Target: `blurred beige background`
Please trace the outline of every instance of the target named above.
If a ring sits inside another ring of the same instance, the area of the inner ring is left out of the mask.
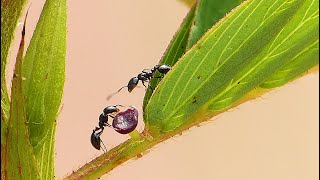
[[[193,180],[197,179],[240,180],[311,180],[319,178],[318,166],[319,102],[319,76],[317,72],[306,76],[273,91],[253,101],[245,103],[234,109],[184,133],[154,147],[150,153],[137,160],[130,161],[120,166],[101,178],[112,180],[132,179],[147,180],[151,179],[158,180]],[[67,174],[103,153],[94,149],[91,145],[89,139],[92,130],[97,124],[99,115],[105,106],[114,104],[135,105],[142,112],[141,107],[145,88],[137,88],[130,94],[124,90],[108,102],[105,98],[111,93],[126,84],[130,78],[138,74],[142,69],[151,67],[157,64],[175,32],[188,11],[188,7],[175,0],[150,1],[146,0],[109,0],[81,1],[69,0],[68,5],[68,24],[66,78],[62,110],[58,120],[56,147],[56,175],[61,179]],[[32,0],[32,5],[29,12],[27,31],[27,43],[36,24],[44,2],[40,0]],[[130,137],[119,134],[110,129],[106,129],[102,138],[109,150]],[[14,59],[18,45],[16,42],[11,51],[10,59]],[[138,131],[143,131],[143,121],[141,113]],[[16,38],[20,37],[21,27],[19,25]]]

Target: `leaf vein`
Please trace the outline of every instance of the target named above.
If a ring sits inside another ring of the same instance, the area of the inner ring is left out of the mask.
[[[202,64],[208,55],[214,48],[218,43],[223,36],[228,29],[229,31],[230,26],[246,11],[252,4],[250,4],[246,7],[245,7],[244,11],[243,11],[235,17],[235,18],[224,30],[221,35],[215,43],[215,44],[211,46],[210,50],[207,52],[205,56],[198,65],[196,69],[194,70],[192,75],[191,77],[193,77],[195,73],[199,68]],[[189,65],[193,58],[199,51],[200,50],[196,50],[196,51],[189,61],[180,75],[179,78],[180,79]],[[172,96],[178,83],[175,83],[175,85],[170,95],[168,100],[165,105],[162,111],[164,111],[166,108],[171,99]],[[177,103],[177,101],[178,103],[182,96],[186,88],[190,82],[190,78],[184,87],[185,87],[179,97],[174,106],[175,108]],[[209,36],[205,38],[203,43],[205,43],[214,33],[213,31]],[[222,26],[220,26],[215,29],[216,32],[218,28]],[[176,81],[179,82],[179,81],[180,80]]]

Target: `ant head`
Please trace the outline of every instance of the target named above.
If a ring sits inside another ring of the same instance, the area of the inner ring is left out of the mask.
[[[91,138],[90,138],[92,146],[98,150],[100,150],[101,146],[100,142],[101,144],[100,134],[102,133],[98,132],[98,134],[94,129],[91,135]]]
[[[127,86],[128,87],[128,91],[131,92],[137,85],[139,81],[140,80],[136,77],[134,77],[130,79]]]
[[[120,105],[115,105],[113,106],[107,106],[103,111],[104,115],[107,116],[105,115],[112,113],[121,111],[116,107],[118,106],[122,106]],[[99,119],[100,121],[100,116]]]
[[[165,74],[170,70],[171,70],[171,67],[168,65],[160,65],[162,66],[158,66],[158,68],[157,68],[160,73]]]

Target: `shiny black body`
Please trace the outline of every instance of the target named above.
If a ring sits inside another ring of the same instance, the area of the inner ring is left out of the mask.
[[[148,70],[148,69],[143,70],[140,74],[137,75],[137,77],[134,77],[130,79],[127,86],[123,86],[126,87],[127,87],[129,92],[131,92],[137,85],[140,80],[144,86],[146,87],[145,82],[151,82],[149,81],[153,78],[160,78],[158,77],[154,77],[155,72],[157,71],[162,74],[165,74],[172,69],[171,68],[169,65],[155,65],[152,69]],[[123,87],[118,91],[119,92]]]
[[[102,114],[100,114],[99,119],[99,127],[96,127],[93,131],[91,135],[90,139],[92,146],[98,150],[100,150],[101,148],[101,143],[104,147],[102,150],[106,151],[106,148],[102,141],[100,137],[104,130],[104,126],[105,128],[107,126],[112,128],[116,131],[121,134],[127,134],[133,131],[136,127],[138,123],[138,111],[135,107],[131,106],[127,110],[120,112],[119,113],[120,110],[116,107],[119,106],[123,106],[121,105],[116,105],[112,106],[108,106],[104,109]],[[108,116],[112,118],[112,124],[111,126],[108,122]],[[117,114],[112,114],[115,113]]]
[[[102,134],[102,130],[99,132],[98,132],[95,130],[94,129],[91,135],[91,138],[90,138],[92,146],[98,150],[100,150],[101,146],[101,142],[100,135]]]
[[[108,126],[111,127],[111,126],[108,122],[108,117],[109,115],[112,119],[113,118],[115,117],[111,115],[112,113],[119,112],[119,108],[118,110],[117,106],[123,106],[121,105],[116,105],[112,106],[108,106],[104,109],[102,114],[100,114],[99,118],[99,122],[98,126],[100,127],[96,127],[93,131],[90,138],[92,146],[99,150],[100,150],[101,141],[100,136],[103,133],[104,127]]]

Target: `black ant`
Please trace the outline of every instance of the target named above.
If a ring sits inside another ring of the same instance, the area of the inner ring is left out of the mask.
[[[102,114],[99,117],[99,127],[96,127],[93,131],[91,135],[91,142],[92,146],[99,150],[100,150],[101,146],[100,142],[101,143],[103,144],[105,150],[103,151],[107,151],[105,146],[100,138],[100,136],[103,132],[105,126],[106,127],[107,126],[112,128],[116,131],[121,134],[127,134],[133,131],[136,127],[138,123],[138,112],[136,108],[132,106],[128,109],[126,111],[120,112],[119,113],[120,110],[116,107],[119,106],[124,107],[121,105],[115,105],[113,106],[108,106],[104,109]],[[108,116],[112,118],[113,118],[113,121],[111,126],[108,122]],[[116,116],[110,115],[117,112]]]
[[[116,107],[119,106],[124,107],[121,105],[114,105],[112,106],[108,106],[104,109],[102,114],[100,114],[99,118],[99,122],[98,126],[100,127],[96,127],[93,131],[91,135],[91,142],[92,146],[99,150],[100,150],[101,144],[100,144],[102,141],[102,145],[103,143],[105,150],[106,148],[101,139],[100,140],[100,135],[103,133],[104,129],[105,126],[111,127],[111,126],[108,122],[108,116],[111,116],[109,117],[114,118],[114,116],[110,114],[115,113],[121,111]]]
[[[162,74],[166,74],[172,68],[168,65],[156,65],[149,71],[145,71],[150,69],[144,69],[141,73],[136,76],[138,77],[134,77],[129,80],[128,85],[123,87],[118,90],[118,92],[122,90],[122,89],[126,87],[128,88],[128,92],[131,92],[137,85],[140,79],[141,83],[142,81],[143,86],[147,88],[144,82],[148,81],[149,83],[152,78],[163,78],[161,77],[154,77],[154,75],[157,70]]]
[[[157,71],[161,73],[161,74],[165,74],[172,69],[171,68],[169,65],[155,65],[153,68],[149,69],[145,69],[139,74],[137,76],[130,79],[127,86],[125,86],[121,87],[118,91],[113,94],[109,95],[107,99],[109,99],[116,93],[120,92],[123,88],[127,87],[128,88],[128,92],[130,92],[137,86],[139,81],[141,81],[143,85],[143,86],[147,88],[145,84],[143,83],[147,82],[150,83],[150,80],[153,78],[161,78],[164,76],[156,77],[154,75],[156,71]]]

